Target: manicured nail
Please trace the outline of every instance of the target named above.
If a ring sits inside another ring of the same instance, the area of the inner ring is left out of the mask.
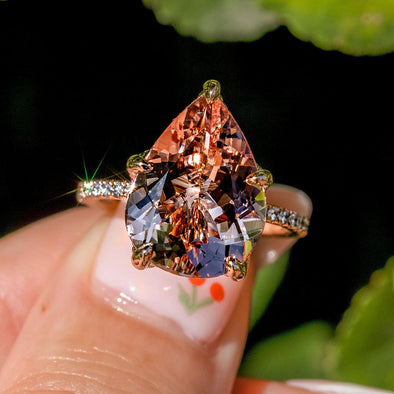
[[[306,193],[296,188],[285,185],[275,184],[267,190],[266,197],[268,203],[274,205],[296,211],[300,215],[310,218],[313,209],[311,200]],[[258,267],[275,262],[280,256],[294,245],[297,241],[297,237],[290,237],[286,238],[280,237],[262,237],[257,244],[252,253],[255,264]],[[269,233],[269,226],[274,226],[266,223],[265,228]]]
[[[305,389],[293,387],[290,386],[285,383],[272,381],[268,381],[257,379],[246,378],[242,377],[238,377],[235,383],[232,394],[313,394],[316,392]]]
[[[191,279],[175,275],[155,267],[139,271],[131,265],[132,247],[126,231],[124,218],[125,204],[121,202],[109,226],[97,256],[92,278],[93,292],[119,311],[129,315],[151,321],[163,327],[168,324],[176,324],[181,328],[186,336],[201,343],[208,343],[213,341],[220,335],[230,316],[239,297],[244,281],[235,282],[226,277],[221,277],[206,279]]]
[[[334,394],[393,394],[394,392],[392,391],[375,388],[349,383],[331,381],[317,380],[291,380],[286,382],[286,384],[292,387],[301,388],[314,391],[319,393]]]

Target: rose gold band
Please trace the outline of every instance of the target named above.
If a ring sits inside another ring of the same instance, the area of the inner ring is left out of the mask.
[[[284,237],[292,236],[303,237],[307,235],[309,224],[309,218],[298,214],[297,212],[273,205],[268,203],[266,209],[266,222],[263,233],[264,236],[279,236]],[[77,196],[77,201],[82,204],[90,204],[99,201],[113,201],[126,199],[132,190],[132,183],[129,181],[115,180],[95,180],[91,181],[86,181],[78,183]]]

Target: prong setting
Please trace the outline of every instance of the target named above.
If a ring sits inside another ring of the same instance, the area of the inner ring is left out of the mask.
[[[305,236],[308,229],[309,219],[289,210],[267,205],[265,191],[273,184],[272,174],[257,164],[245,137],[223,101],[219,81],[207,80],[199,96],[176,117],[160,136],[151,149],[128,157],[126,168],[131,180],[92,180],[78,184],[77,198],[79,202],[89,204],[97,200],[116,200],[127,199],[125,208],[126,228],[132,243],[132,265],[141,270],[151,266],[156,266],[174,274],[189,277],[211,278],[224,275],[238,282],[246,276],[248,265],[247,257],[262,234],[269,235]]]
[[[130,156],[127,161],[126,166],[128,172],[131,180],[135,179],[137,173],[140,172],[146,172],[151,171],[152,167],[145,159],[146,155],[148,154],[149,150],[144,151],[144,152]]]
[[[203,85],[203,90],[200,94],[204,94],[209,104],[210,103],[211,103],[218,98],[222,100],[221,91],[221,86],[219,82],[217,80],[211,79],[212,80],[207,80]]]
[[[246,183],[259,189],[265,191],[271,186],[273,182],[273,178],[271,172],[268,170],[264,169],[259,166],[256,172],[253,173],[248,176],[245,180]]]
[[[232,256],[228,256],[226,259],[225,264],[227,270],[226,275],[228,277],[234,280],[234,281],[238,281],[242,279],[246,276],[247,270],[247,265],[248,261],[243,262],[239,261],[236,257]]]
[[[140,270],[142,270],[150,266],[152,254],[153,254],[153,250],[151,242],[140,246],[139,247],[133,246],[132,251],[132,258],[131,260],[134,267]]]

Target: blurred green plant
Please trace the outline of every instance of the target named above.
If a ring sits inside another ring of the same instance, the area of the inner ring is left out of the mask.
[[[333,329],[330,324],[320,321],[314,321],[270,338],[254,346],[245,356],[239,371],[239,375],[251,377],[278,381],[288,379],[306,378],[311,379],[320,378],[325,375],[325,369],[323,356],[328,342],[333,336]]]
[[[143,0],[145,6],[152,9],[158,21],[163,24],[173,26],[181,35],[190,36],[204,42],[231,41],[251,41],[256,40],[268,32],[282,25],[286,26],[292,34],[300,39],[308,41],[325,50],[337,50],[347,54],[356,55],[378,55],[394,51],[394,2],[385,0],[319,0],[200,0]]]
[[[276,290],[279,286],[286,271],[289,259],[290,252],[287,252],[281,256],[275,263],[265,266],[264,269],[259,270],[256,276],[251,305],[250,314],[250,319],[249,328],[252,329],[265,311]]]
[[[285,380],[298,378],[338,380],[394,390],[394,257],[391,257],[383,268],[373,273],[369,283],[355,294],[349,308],[345,313],[342,320],[335,330],[326,322],[314,321],[267,339],[256,345],[245,354],[239,373],[243,376],[262,379]],[[265,276],[265,281],[260,277],[255,291],[259,294],[263,294],[261,288],[270,277],[276,277],[274,283],[278,287],[285,262],[282,260],[260,271],[259,276]],[[266,308],[259,309],[252,303],[252,311],[255,310],[254,323],[261,317],[256,315],[258,309],[262,314]],[[271,299],[273,290],[268,294]],[[278,271],[273,275],[272,270]]]
[[[368,385],[373,385],[394,390],[394,256],[388,260],[384,269],[375,271],[371,276],[370,283],[355,294],[350,305],[337,329],[334,337],[328,349],[327,372],[333,379],[350,381]]]
[[[191,0],[187,1],[179,0],[143,0],[145,6],[152,9],[157,19],[161,24],[173,26],[179,34],[187,36],[192,36],[203,42],[230,41],[250,41],[255,40],[260,37],[267,31],[274,29],[278,26],[278,21],[275,13],[266,11],[254,0]]]

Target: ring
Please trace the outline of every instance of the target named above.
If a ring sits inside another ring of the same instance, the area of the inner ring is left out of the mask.
[[[96,201],[127,200],[125,214],[127,231],[132,243],[132,264],[139,269],[155,266],[181,276],[207,278],[226,275],[235,280],[245,278],[249,254],[262,235],[266,223],[270,224],[270,231],[264,231],[264,235],[304,237],[308,232],[309,219],[283,207],[277,207],[266,202],[265,192],[273,182],[271,173],[257,165],[245,136],[222,100],[219,81],[207,80],[200,95],[176,117],[156,141],[151,149],[139,154],[131,155],[126,166],[130,180],[89,180],[79,183],[77,191],[77,201],[86,205]]]

